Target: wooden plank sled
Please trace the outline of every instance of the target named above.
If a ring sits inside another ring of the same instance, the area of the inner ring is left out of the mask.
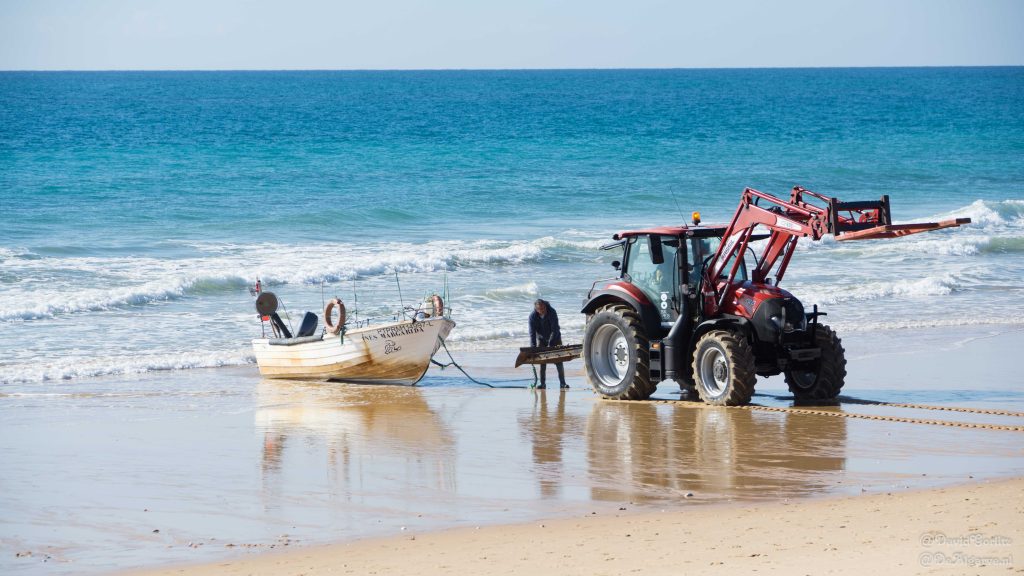
[[[549,347],[526,347],[520,348],[520,352],[515,361],[515,368],[525,364],[531,364],[535,365],[557,363],[565,362],[577,359],[581,357],[583,348],[582,344],[576,344],[572,345],[568,345]]]

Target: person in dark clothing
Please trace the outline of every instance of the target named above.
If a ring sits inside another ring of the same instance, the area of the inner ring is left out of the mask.
[[[539,299],[534,302],[534,310],[529,317],[529,330],[531,347],[544,346],[558,346],[562,344],[559,322],[556,311],[545,300]],[[562,389],[569,388],[565,380],[563,363],[555,363],[560,383]],[[546,364],[540,364],[540,383],[538,387],[542,389],[546,388]]]

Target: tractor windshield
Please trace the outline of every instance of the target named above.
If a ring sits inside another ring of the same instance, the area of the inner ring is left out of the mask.
[[[689,269],[689,284],[695,288],[698,284],[704,265],[710,257],[714,255],[721,243],[721,238],[715,237],[709,238],[693,238],[690,240],[691,244],[691,257],[688,263]],[[747,273],[745,261],[741,261],[735,280],[741,282],[747,280]],[[724,269],[726,272],[730,271],[735,261],[735,256],[732,256]]]

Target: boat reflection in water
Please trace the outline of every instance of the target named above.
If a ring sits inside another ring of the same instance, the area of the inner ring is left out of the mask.
[[[455,488],[453,437],[425,400],[422,391],[417,387],[360,385],[264,379],[259,385],[256,425],[263,435],[262,464],[266,502],[276,495],[285,499],[313,497],[325,494],[332,498],[364,499],[371,494],[388,494],[387,500],[409,499],[410,490],[453,492]]]
[[[593,500],[630,500],[675,499],[692,493],[703,498],[726,499],[757,499],[808,496],[833,490],[838,479],[844,475],[846,463],[846,419],[710,407],[682,401],[663,406],[640,402],[595,402],[587,426],[587,450]]]

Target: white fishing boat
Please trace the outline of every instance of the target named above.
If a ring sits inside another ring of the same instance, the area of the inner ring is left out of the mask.
[[[252,339],[252,346],[261,375],[270,378],[332,380],[360,383],[414,385],[425,375],[433,355],[456,324],[445,315],[444,303],[437,294],[428,299],[428,309],[413,310],[403,319],[380,323],[347,324],[344,304],[338,299],[331,300],[325,307],[323,331],[317,333],[319,317],[307,311],[300,328],[293,337],[276,312],[278,300],[271,292],[262,292],[257,299],[257,308],[263,321],[269,321],[275,336]],[[339,319],[334,322],[333,310],[338,309]]]

